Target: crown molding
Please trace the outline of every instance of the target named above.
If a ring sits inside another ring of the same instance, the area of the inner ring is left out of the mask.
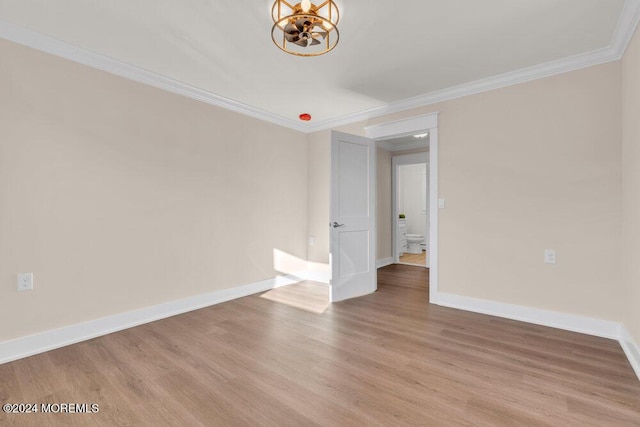
[[[55,38],[0,20],[0,38],[60,57],[96,69],[163,90],[268,122],[302,132],[307,132],[306,126],[295,121],[267,111],[220,96],[208,91],[170,78],[89,50]]]
[[[619,60],[622,58],[640,22],[640,0],[626,0],[623,6],[623,8],[611,41],[611,45]]]
[[[117,60],[31,30],[0,20],[0,37],[16,43],[48,53],[103,71],[212,105],[305,133],[311,133],[367,120],[386,115],[442,102],[539,79],[621,59],[640,21],[640,0],[626,0],[609,46],[592,51],[476,81],[425,94],[315,123],[302,123],[210,92]]]
[[[319,122],[310,126],[305,132],[314,132],[329,129],[386,115],[435,104],[510,86],[609,62],[619,60],[620,56],[614,53],[611,47],[593,51],[511,72],[429,93],[420,95],[366,110]]]
[[[326,120],[312,124],[304,131],[309,132],[316,132],[403,111],[447,101],[535,80],[619,60],[622,58],[640,22],[640,0],[626,0],[609,46],[591,51],[514,71],[413,97],[332,119]]]

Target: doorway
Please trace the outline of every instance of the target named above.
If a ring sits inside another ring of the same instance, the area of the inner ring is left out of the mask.
[[[429,268],[429,243],[430,239],[429,220],[429,153],[423,152],[414,154],[392,157],[392,214],[393,258],[395,263],[415,265]]]
[[[411,136],[419,139],[422,135],[429,134],[429,149],[428,158],[429,168],[428,172],[429,180],[428,184],[429,192],[427,215],[429,219],[429,236],[427,240],[427,248],[429,266],[428,270],[429,284],[429,299],[433,304],[438,298],[438,219],[440,206],[444,207],[444,199],[440,200],[438,192],[438,113],[429,114],[365,127],[365,135],[369,138],[382,142],[392,139]],[[394,245],[398,242],[394,235],[391,240]],[[397,217],[397,212],[393,217]],[[405,147],[409,149],[413,147]]]

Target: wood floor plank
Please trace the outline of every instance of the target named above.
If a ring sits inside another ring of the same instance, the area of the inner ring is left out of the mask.
[[[0,426],[79,425],[272,426],[430,425],[439,426],[640,426],[640,385],[620,347],[615,341],[432,305],[428,305],[428,270],[417,266],[392,265],[379,270],[377,293],[330,305],[326,286],[307,282],[240,299],[144,325],[0,366],[0,402],[99,403],[100,411],[94,414],[0,414]]]

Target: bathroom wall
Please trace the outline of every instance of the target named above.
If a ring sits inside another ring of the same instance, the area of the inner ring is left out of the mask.
[[[274,249],[301,259],[307,258],[307,135],[124,79],[15,44],[0,39],[0,319],[0,341],[191,296],[272,278],[278,273],[274,267]],[[34,291],[16,292],[16,273],[34,272]]]
[[[427,210],[425,193],[426,189],[425,184],[427,167],[426,169],[426,164],[415,164],[411,165],[400,165],[398,168],[399,191],[398,192],[398,213],[404,213],[406,217],[407,231],[408,234],[417,234],[426,235],[426,222]]]

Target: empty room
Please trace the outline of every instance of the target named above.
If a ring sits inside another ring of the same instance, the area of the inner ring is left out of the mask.
[[[0,425],[17,426],[351,426],[640,426],[640,29],[640,0],[411,0],[403,2],[351,0],[170,1],[0,0]]]

